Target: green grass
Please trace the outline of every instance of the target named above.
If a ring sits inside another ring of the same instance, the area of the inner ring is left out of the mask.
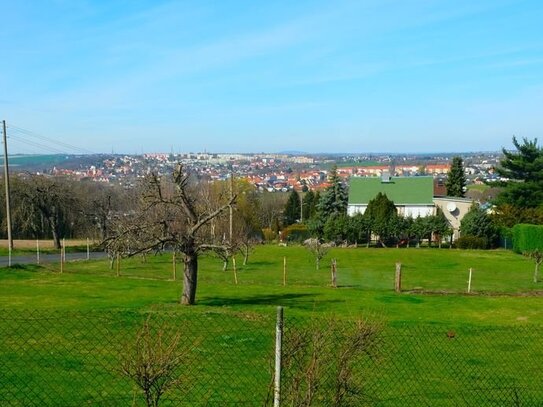
[[[355,167],[363,167],[376,166],[380,166],[384,164],[382,163],[377,161],[371,160],[368,160],[364,161],[350,161],[337,163],[338,168]]]
[[[463,402],[450,396],[466,390],[473,405],[485,405],[480,393],[469,393],[471,388],[494,388],[487,393],[496,400],[509,400],[515,388],[523,389],[525,400],[543,400],[541,392],[527,394],[531,379],[540,383],[540,375],[522,358],[540,359],[543,355],[538,340],[543,319],[543,297],[538,296],[543,283],[532,283],[533,264],[529,259],[508,251],[464,251],[453,249],[332,249],[317,272],[313,256],[302,247],[260,246],[251,256],[246,267],[237,257],[239,285],[234,284],[233,271],[222,272],[222,262],[211,256],[201,257],[196,307],[178,306],[181,287],[182,264],[178,264],[178,280],[173,282],[171,254],[121,260],[121,277],[116,276],[106,260],[69,262],[60,275],[58,265],[18,267],[0,270],[0,309],[4,309],[4,319],[0,319],[1,343],[0,359],[10,362],[13,367],[7,379],[15,392],[22,383],[50,383],[75,406],[101,399],[93,384],[79,383],[77,393],[69,385],[75,372],[88,370],[90,362],[104,366],[97,381],[116,383],[108,388],[106,398],[124,400],[121,404],[129,404],[129,384],[110,372],[121,352],[119,347],[129,339],[146,315],[154,315],[197,336],[204,334],[194,356],[191,373],[203,385],[191,388],[186,405],[206,404],[217,405],[241,400],[248,390],[240,390],[236,383],[249,383],[253,397],[261,399],[267,391],[270,352],[273,341],[273,316],[277,305],[285,306],[288,326],[312,319],[333,317],[341,319],[364,318],[381,321],[387,326],[382,358],[368,371],[379,372],[369,378],[372,391],[384,400],[389,393],[419,395],[416,402],[390,398],[378,405],[457,405]],[[402,263],[404,293],[397,294],[392,291],[396,261]],[[337,259],[339,288],[331,288],[329,264],[332,257]],[[473,268],[473,294],[466,295],[468,268]],[[287,258],[287,285],[283,287],[283,258]],[[0,390],[0,399],[9,397],[10,386]],[[452,329],[458,337],[452,341],[444,334]],[[102,349],[94,362],[90,361],[96,349]],[[17,348],[22,339],[26,347]],[[64,357],[61,349],[70,349]],[[52,367],[44,373],[44,364]]]
[[[465,251],[450,249],[333,249],[322,262],[321,270],[316,271],[314,257],[302,247],[261,246],[252,255],[247,266],[240,266],[242,259],[237,259],[239,284],[235,285],[232,271],[222,272],[222,262],[211,256],[204,256],[200,262],[196,312],[218,307],[239,310],[269,312],[274,306],[284,305],[297,314],[332,313],[344,316],[358,316],[368,312],[377,313],[390,320],[409,322],[511,324],[523,321],[543,323],[543,313],[536,309],[542,298],[532,295],[541,289],[541,284],[532,283],[533,263],[528,259],[508,251]],[[48,269],[33,266],[15,270],[5,269],[0,272],[0,308],[50,308],[73,309],[120,308],[145,308],[159,304],[176,307],[181,289],[181,281],[172,282],[172,266],[170,254],[149,257],[145,263],[141,258],[123,259],[121,265],[121,277],[116,277],[107,260],[86,262],[82,261],[65,264],[65,273],[60,274],[58,265],[50,265]],[[403,294],[397,295],[392,291],[396,261],[402,263]],[[338,266],[338,290],[330,287],[329,260],[336,257]],[[466,295],[469,268],[473,268],[472,295]],[[287,285],[283,286],[283,257],[287,258]],[[177,264],[178,278],[182,275],[181,264]]]
[[[483,192],[491,188],[489,187],[491,186],[484,184],[469,184],[471,185],[467,185],[467,189],[470,190],[474,190],[478,191]]]

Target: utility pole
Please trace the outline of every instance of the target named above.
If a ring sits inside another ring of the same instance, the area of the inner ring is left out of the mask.
[[[303,189],[300,194],[300,223],[303,223]]]
[[[233,232],[233,208],[231,203],[229,206],[229,242],[230,246],[232,244]],[[231,172],[230,181],[230,199],[234,198],[233,197],[234,191],[233,193],[234,185],[234,176],[233,172]]]
[[[4,165],[5,187],[6,216],[7,226],[8,247],[10,251],[13,250],[12,230],[11,223],[10,198],[9,170],[8,159],[7,139],[6,122],[7,121],[3,120],[3,132],[4,154]]]

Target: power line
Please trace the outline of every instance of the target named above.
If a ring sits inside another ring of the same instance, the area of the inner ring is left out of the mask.
[[[36,133],[18,126],[10,125],[9,127],[14,130],[20,134],[23,134],[27,136],[35,138],[43,142],[53,143],[57,146],[69,149],[70,150],[75,151],[81,154],[95,154],[93,151],[83,148],[61,141],[48,137]]]
[[[12,139],[21,143],[35,147],[39,148],[39,149],[48,151],[49,152],[64,154],[67,152],[53,147],[51,147],[44,144],[35,142],[31,140],[29,140],[18,135],[13,135],[13,133],[10,133],[10,139]]]
[[[57,146],[66,148],[67,149],[75,151],[78,153],[94,154],[92,151],[82,148],[60,141],[44,136],[40,135],[29,130],[24,129],[20,127],[11,125],[10,128],[20,134],[31,137],[35,138],[43,142],[52,143]]]

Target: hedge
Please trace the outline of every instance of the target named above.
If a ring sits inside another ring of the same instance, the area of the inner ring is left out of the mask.
[[[488,249],[488,242],[487,238],[469,235],[464,235],[466,236],[462,236],[455,241],[455,247],[462,249]]]
[[[516,224],[512,229],[513,233],[513,250],[518,253],[522,253],[531,251],[536,249],[543,250],[543,225],[520,224]]]

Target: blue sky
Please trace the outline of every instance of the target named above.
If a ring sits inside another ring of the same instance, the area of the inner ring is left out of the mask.
[[[167,2],[134,0],[118,1],[57,0],[53,1],[3,1],[0,29],[0,120],[96,152],[214,151],[247,152],[298,150],[309,152],[449,152],[499,149],[511,146],[511,135],[543,139],[543,1],[434,1],[430,0],[324,1],[179,1]],[[9,141],[12,152],[36,152],[40,151],[16,140]]]

